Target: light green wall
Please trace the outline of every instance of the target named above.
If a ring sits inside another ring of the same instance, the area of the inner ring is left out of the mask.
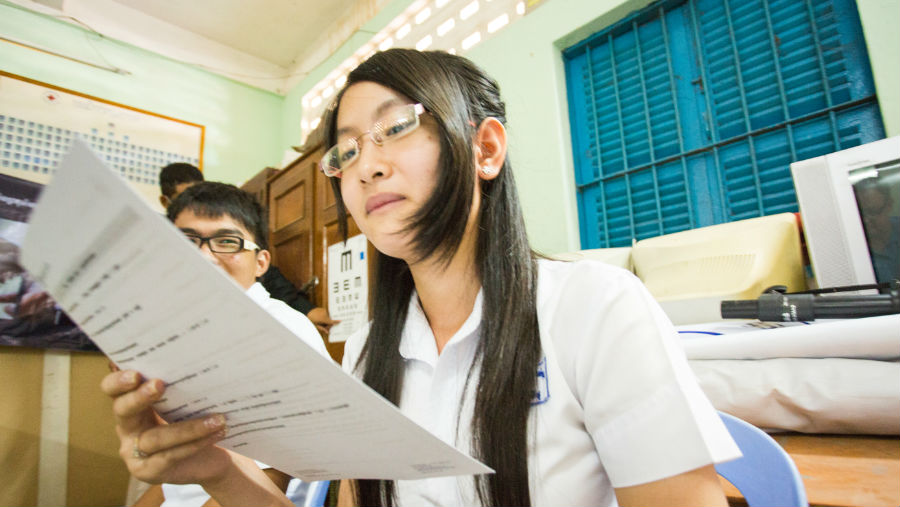
[[[900,0],[856,0],[869,54],[877,93],[887,136],[890,137],[900,135],[900,64],[900,29]]]
[[[371,39],[373,35],[384,28],[392,20],[403,12],[414,0],[393,0],[385,5],[372,19],[367,22],[321,64],[314,69],[286,94],[283,115],[283,143],[284,147],[297,146],[305,140],[301,138],[302,105],[302,97],[331,71]]]
[[[465,54],[481,66],[499,82],[506,101],[509,119],[512,157],[530,239],[535,249],[548,254],[580,249],[577,208],[566,93],[561,49],[619,20],[629,13],[646,5],[651,0],[546,0],[538,8]]]
[[[239,183],[253,175],[266,166],[280,164],[283,147],[281,140],[283,97],[242,84],[132,46],[100,37],[73,25],[0,3],[0,36],[93,62],[102,63],[104,59],[112,65],[130,71],[131,75],[120,75],[0,41],[0,68],[4,71],[133,107],[205,126],[204,171],[207,179]]]
[[[507,105],[510,129],[510,156],[514,166],[530,239],[536,249],[547,254],[580,249],[580,244],[567,106],[561,50],[619,20],[631,12],[649,4],[651,0],[544,0],[534,11],[516,21],[465,54],[499,81]],[[858,0],[880,103],[888,135],[900,135],[900,79],[897,62],[900,37],[896,28],[900,21],[898,0]],[[342,57],[325,63],[290,93],[288,102],[295,98],[299,109],[299,98],[340,61]],[[346,44],[344,57],[367,41],[371,34]],[[384,27],[390,19],[369,27],[372,34]],[[285,126],[299,133],[299,119],[295,126]],[[299,117],[299,110],[291,113]]]

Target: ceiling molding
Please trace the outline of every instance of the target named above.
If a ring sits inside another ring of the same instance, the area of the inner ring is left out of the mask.
[[[308,18],[296,22],[286,19],[280,23],[272,22],[273,16],[297,17],[299,9],[297,2],[281,0],[254,0],[253,8],[282,9],[282,12],[267,12],[251,21],[241,18],[248,18],[245,0],[194,0],[175,4],[179,15],[198,21],[172,23],[149,14],[162,3],[131,0],[2,0],[102,35],[239,82],[278,94],[284,95],[339,48],[391,0],[344,0],[349,8],[335,10],[336,3],[316,0],[302,0],[304,12],[308,12]],[[298,46],[288,62],[291,52],[283,50],[285,44]],[[117,62],[118,66],[128,70],[128,62]],[[297,26],[308,26],[311,22],[314,28],[298,30]],[[212,21],[201,16],[209,17],[222,25],[211,25]]]

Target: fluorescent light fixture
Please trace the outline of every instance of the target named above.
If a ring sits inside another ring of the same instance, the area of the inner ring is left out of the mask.
[[[432,43],[433,39],[431,35],[427,35],[416,43],[415,48],[420,51],[427,49]]]
[[[408,35],[411,30],[411,25],[410,23],[406,23],[398,29],[395,35],[397,40],[401,40],[407,35]]]
[[[335,81],[335,87],[340,88],[345,84],[347,80],[347,76],[345,75],[340,75]]]
[[[463,7],[460,11],[459,15],[461,20],[465,20],[474,14],[479,10],[479,4],[478,0],[476,0]]]
[[[426,8],[416,14],[415,19],[416,24],[420,24],[429,18],[431,14],[431,10],[430,8]]]
[[[446,5],[451,0],[436,0],[435,2],[435,6],[436,8],[440,8]]]
[[[311,107],[317,107],[318,105],[322,103],[322,97],[321,97],[317,95],[317,96],[314,97],[311,102]]]
[[[516,5],[516,13],[519,15],[524,15],[525,13],[525,2],[518,2]]]
[[[334,88],[333,86],[329,86],[325,88],[325,89],[322,93],[322,98],[327,98],[331,96],[334,92]]]
[[[301,127],[304,131],[305,130],[309,128],[309,122],[305,119],[301,121]]]
[[[314,129],[319,125],[321,118],[321,117],[316,117],[311,123],[310,127],[312,128],[310,129]]]
[[[476,44],[481,41],[481,37],[480,32],[475,32],[463,39],[461,43],[462,48],[464,51],[469,49]]]
[[[385,51],[393,46],[393,40],[390,36],[383,41],[378,46],[381,51]]]
[[[438,26],[436,31],[439,36],[443,36],[448,32],[454,28],[455,22],[454,18],[450,18]]]
[[[456,55],[456,50],[455,48],[451,48],[447,50],[447,54],[448,53],[452,55]]]
[[[509,15],[505,13],[500,16],[489,22],[487,28],[488,33],[493,33],[509,23]]]

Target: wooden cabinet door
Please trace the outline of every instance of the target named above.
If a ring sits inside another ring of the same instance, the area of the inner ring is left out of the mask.
[[[328,309],[328,247],[343,240],[339,230],[336,200],[328,178],[318,170],[317,164],[325,151],[320,146],[309,150],[296,161],[270,178],[267,183],[270,247],[273,262],[295,286],[301,287],[315,278],[318,282],[310,298],[315,305]],[[334,360],[340,362],[343,355],[344,342],[332,343],[326,339],[326,348]],[[374,248],[369,243],[367,249],[369,281],[369,298],[371,301]],[[360,234],[360,230],[352,219],[348,217],[348,238]]]
[[[314,268],[320,282],[316,288],[316,297],[322,306],[327,308],[328,300],[328,264],[327,251],[329,246],[343,241],[339,227],[336,200],[329,178],[320,171],[315,170],[315,187]],[[369,301],[371,301],[374,264],[373,260],[374,248],[371,243],[367,243],[367,249]],[[331,355],[336,361],[340,362],[343,355],[344,342],[333,343],[326,341],[326,347]],[[360,234],[360,230],[351,217],[348,216],[348,238]],[[322,156],[319,151],[316,160]]]
[[[313,236],[315,165],[313,157],[304,157],[273,177],[268,184],[269,245],[272,256],[272,264],[278,267],[289,281],[300,287],[315,276],[313,257]]]
[[[278,173],[279,169],[268,167],[262,170],[244,183],[240,188],[254,195],[260,204],[268,208],[269,204],[268,199],[268,180]]]

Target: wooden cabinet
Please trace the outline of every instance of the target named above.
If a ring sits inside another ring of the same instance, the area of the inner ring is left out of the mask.
[[[271,167],[267,167],[245,182],[240,188],[254,195],[263,206],[268,206],[268,181],[276,175],[281,170]]]
[[[314,279],[319,281],[309,295],[315,305],[328,309],[328,260],[327,255],[328,247],[343,240],[340,233],[335,198],[328,178],[316,167],[324,152],[321,143],[314,141],[303,147],[303,155],[287,167],[267,179],[268,210],[269,216],[269,240],[273,266],[277,266],[291,282],[300,287]],[[340,363],[343,353],[343,342],[331,343],[326,340],[326,347],[333,358]],[[361,233],[352,219],[348,217],[348,238]],[[370,243],[366,257],[371,259],[375,251]],[[368,267],[371,281],[373,266],[370,262]]]
[[[311,154],[286,168],[268,181],[269,249],[272,255],[272,264],[278,267],[285,276],[299,288],[315,276],[313,260],[313,218],[315,165]],[[318,305],[320,301],[312,301]]]

